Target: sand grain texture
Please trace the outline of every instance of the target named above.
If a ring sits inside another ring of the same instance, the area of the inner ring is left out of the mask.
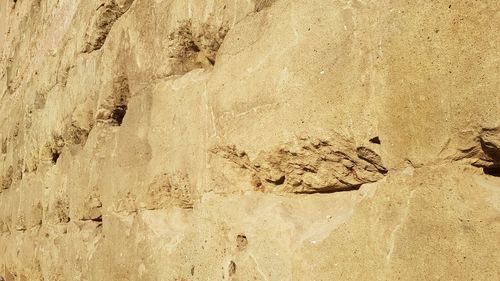
[[[317,281],[344,280],[500,280],[500,32],[500,1],[463,1],[185,0],[0,0],[0,281],[62,280],[207,280]]]

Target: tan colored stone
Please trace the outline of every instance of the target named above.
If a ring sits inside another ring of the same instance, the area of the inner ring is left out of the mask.
[[[499,47],[500,6],[498,1],[453,1],[191,0],[36,0],[0,0],[0,280],[265,280],[500,280],[500,245],[500,144]]]

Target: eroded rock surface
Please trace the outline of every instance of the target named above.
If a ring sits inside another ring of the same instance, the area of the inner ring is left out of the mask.
[[[34,280],[265,280],[500,280],[500,98],[498,91],[500,5],[498,1],[460,1],[186,0],[8,0],[0,1],[0,281]]]
[[[252,175],[252,183],[254,190],[259,191],[303,193],[324,193],[358,189],[362,184],[375,182],[381,179],[387,171],[382,165],[380,156],[369,148],[361,146],[355,149],[349,141],[337,135],[335,139],[329,138],[312,139],[307,137],[300,137],[294,142],[284,144],[270,152],[263,152],[252,162],[246,153],[238,150],[235,146],[217,146],[210,151],[217,156],[224,158],[235,164],[239,168],[248,170]],[[228,169],[223,166],[216,166],[213,172],[217,174],[217,170]]]

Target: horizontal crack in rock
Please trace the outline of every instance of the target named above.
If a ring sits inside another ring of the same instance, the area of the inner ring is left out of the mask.
[[[463,131],[452,137],[441,152],[441,157],[448,160],[455,161],[460,161],[468,163],[473,166],[483,168],[485,173],[490,175],[497,176],[500,174],[500,127],[496,127],[492,128],[482,128],[479,133],[472,131]]]
[[[303,138],[287,144],[268,152],[261,152],[256,159],[251,161],[246,153],[237,150],[235,146],[218,146],[210,150],[213,154],[228,160],[235,164],[240,168],[250,171],[252,175],[252,184],[255,190],[275,192],[283,192],[299,194],[320,193],[329,193],[342,191],[357,190],[362,184],[379,181],[388,170],[382,165],[380,156],[372,150],[366,147],[354,147],[350,141],[343,139],[339,141],[340,137],[333,139],[329,138],[321,139]]]

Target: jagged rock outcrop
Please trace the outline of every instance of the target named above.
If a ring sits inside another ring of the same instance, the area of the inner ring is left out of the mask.
[[[361,146],[355,149],[349,141],[337,135],[333,140],[328,138],[311,139],[307,137],[300,137],[294,142],[285,144],[271,152],[261,152],[255,161],[251,161],[246,153],[238,150],[233,146],[217,146],[210,151],[214,154],[233,162],[239,168],[245,169],[252,174],[252,185],[256,191],[303,193],[324,193],[358,189],[362,184],[374,182],[382,179],[387,170],[383,167],[380,156],[369,148]],[[214,175],[218,171],[228,169],[223,166],[215,166],[213,170]]]
[[[235,280],[500,280],[500,245],[500,147],[498,77],[499,1],[461,1],[185,0],[0,0],[0,280]]]
[[[113,25],[130,7],[134,0],[102,0],[100,1],[95,1],[96,7],[86,32],[85,33],[85,44],[82,52],[87,53],[99,50],[103,45]]]
[[[451,137],[449,141],[440,154],[446,157],[446,159],[468,163],[474,166],[484,168],[486,173],[490,173],[494,175],[498,175],[500,168],[500,127],[494,128],[482,128],[479,132],[469,131],[463,131]]]

